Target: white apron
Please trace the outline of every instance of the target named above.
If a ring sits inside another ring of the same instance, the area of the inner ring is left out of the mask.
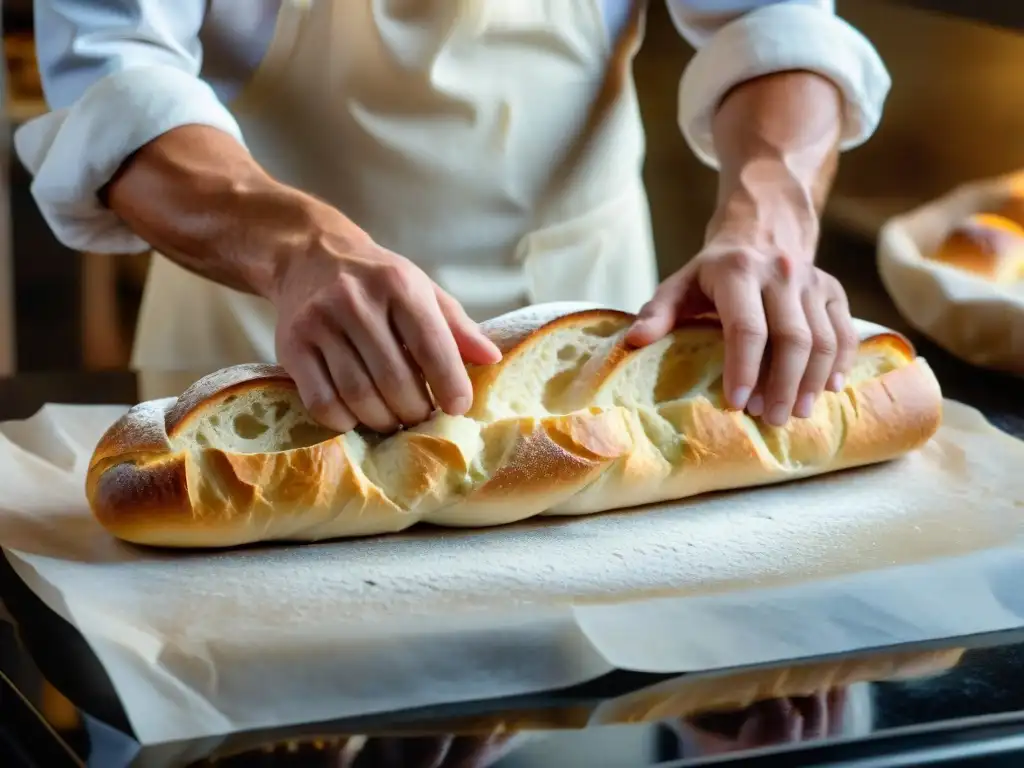
[[[599,0],[284,0],[274,37],[260,68],[233,109],[253,156],[276,178],[329,201],[383,246],[412,260],[480,320],[532,303],[562,300],[591,301],[634,312],[652,296],[657,280],[647,200],[641,177],[644,141],[631,63],[642,33],[644,3],[637,1],[631,22],[619,41],[609,40]],[[199,375],[236,363],[274,360],[274,308],[265,300],[234,291],[192,274],[155,253],[143,299],[133,355],[144,399],[178,393]]]

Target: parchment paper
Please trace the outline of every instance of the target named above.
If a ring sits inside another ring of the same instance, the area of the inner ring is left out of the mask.
[[[1024,174],[1015,174],[995,179],[966,185],[935,201],[887,222],[879,232],[878,265],[883,284],[902,316],[912,325],[948,351],[971,364],[1024,375],[1024,281],[1001,285],[924,257],[936,250],[952,228],[974,213],[994,209],[1004,201],[1012,187],[1024,185]]]
[[[780,660],[1024,626],[1024,444],[994,430],[974,410],[949,402],[941,434],[921,452],[889,465],[803,482],[582,519],[531,524],[475,532],[425,531],[379,539],[201,554],[156,553],[116,543],[91,519],[82,490],[86,462],[100,434],[124,409],[50,405],[26,422],[0,425],[0,540],[17,572],[49,606],[79,628],[104,664],[143,744],[420,706],[535,692],[569,686],[618,668],[674,673]]]

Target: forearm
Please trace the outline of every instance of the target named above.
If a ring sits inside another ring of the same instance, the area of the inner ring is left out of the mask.
[[[712,122],[714,147],[719,160],[720,172],[716,212],[709,227],[709,236],[737,235],[784,240],[765,244],[791,254],[812,256],[818,233],[818,218],[834,178],[843,126],[843,97],[832,81],[812,72],[796,71],[772,74],[745,82],[728,93],[719,105]]]
[[[307,250],[326,230],[347,232],[354,238],[366,237],[358,228],[325,203],[273,179],[259,166],[244,147],[230,135],[210,127],[195,125],[178,127],[149,143],[128,159],[102,193],[106,204],[139,236],[180,265],[207,278],[245,292],[269,297],[282,266],[290,255]]]

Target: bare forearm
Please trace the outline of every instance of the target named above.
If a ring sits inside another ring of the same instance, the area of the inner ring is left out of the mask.
[[[772,244],[786,251],[812,254],[818,233],[817,218],[823,206],[835,174],[842,123],[842,95],[830,81],[814,73],[798,71],[774,74],[743,83],[728,94],[718,109],[713,126],[715,145],[721,165],[717,210],[709,228],[709,235],[724,231],[738,234],[775,233],[798,241]]]
[[[205,277],[241,291],[267,296],[287,255],[305,250],[329,223],[332,229],[351,223],[324,203],[272,179],[234,138],[216,129],[196,125],[177,128],[149,143],[128,160],[105,190],[106,202],[137,234],[178,264]],[[351,224],[353,236],[362,234]]]
[[[342,433],[360,424],[383,433],[427,419],[436,405],[454,416],[465,413],[472,401],[472,387],[463,363],[488,364],[500,360],[500,351],[454,301],[408,260],[381,247],[334,207],[270,178],[231,135],[209,128],[185,126],[166,133],[135,154],[108,185],[104,195],[110,208],[146,241],[184,267],[214,281],[269,299],[277,311],[275,335],[277,359],[294,379],[307,409],[323,424]]]

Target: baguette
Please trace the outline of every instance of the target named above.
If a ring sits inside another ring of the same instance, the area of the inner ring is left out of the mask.
[[[843,392],[823,394],[810,417],[776,429],[727,406],[722,390],[723,332],[716,320],[696,320],[649,347],[632,349],[623,340],[634,316],[613,310],[544,304],[505,315],[483,325],[504,353],[498,364],[469,368],[475,399],[467,416],[455,417],[438,412],[422,425],[387,436],[354,431],[340,435],[318,426],[302,407],[295,385],[281,368],[271,365],[237,365],[202,378],[179,397],[143,403],[130,409],[100,439],[87,469],[86,494],[95,517],[113,536],[139,544],[173,547],[225,547],[265,541],[307,541],[398,532],[419,522],[466,527],[497,526],[541,515],[582,515],[793,479],[889,460],[923,445],[940,425],[942,397],[933,373],[905,339],[889,332],[864,338]]]

